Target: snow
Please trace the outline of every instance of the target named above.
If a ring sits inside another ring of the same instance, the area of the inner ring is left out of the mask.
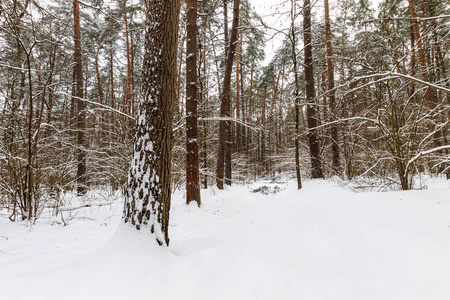
[[[179,191],[174,194],[171,212],[170,247],[160,247],[146,230],[138,231],[131,226],[121,222],[122,200],[113,201],[103,192],[92,193],[90,199],[99,199],[92,206],[66,212],[64,216],[67,226],[55,223],[58,219],[42,216],[37,224],[30,227],[24,222],[11,222],[5,217],[0,218],[0,294],[2,300],[19,299],[263,299],[448,299],[450,292],[450,182],[442,179],[428,179],[428,190],[376,193],[356,193],[334,181],[303,181],[303,190],[297,191],[295,181],[280,183],[258,182],[250,186],[234,186],[223,191],[212,188],[202,191],[202,207],[184,204],[184,193]],[[269,195],[253,191],[263,186],[269,186]]]

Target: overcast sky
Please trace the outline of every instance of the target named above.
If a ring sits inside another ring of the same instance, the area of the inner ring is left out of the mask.
[[[262,17],[266,24],[279,30],[289,27],[288,14],[284,16],[280,15],[283,10],[287,13],[290,9],[290,0],[250,0],[250,2],[254,7],[256,12]],[[267,65],[276,50],[281,44],[282,36],[279,36],[272,39],[268,39],[274,34],[269,32],[267,33],[266,52],[266,58],[263,65]],[[324,9],[323,4],[323,0],[312,0],[312,12],[314,16],[322,15]],[[332,19],[335,17],[336,5],[339,5],[339,0],[329,0],[330,10],[330,18]],[[373,9],[377,10],[378,4],[383,0],[369,0]],[[303,1],[299,0],[298,4],[302,7]],[[284,7],[279,4],[283,2],[285,3]],[[296,22],[302,22],[301,18]]]

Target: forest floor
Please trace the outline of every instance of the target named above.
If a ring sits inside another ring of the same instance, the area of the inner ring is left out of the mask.
[[[24,222],[10,222],[3,210],[0,220],[0,299],[59,299],[128,299],[132,300],[147,299],[334,299],[377,299],[450,299],[450,182],[442,179],[428,179],[428,189],[399,192],[368,192],[358,193],[336,181],[305,181],[303,190],[297,191],[295,182],[281,183],[258,182],[248,186],[234,186],[222,192],[212,188],[202,191],[202,207],[184,204],[184,192],[176,192],[173,197],[170,228],[170,247],[159,247],[146,230],[138,231],[121,222],[122,202],[120,197],[97,191],[82,199],[67,197],[66,204],[74,208],[86,204],[91,206],[63,212],[63,219],[42,215],[36,225],[30,227]],[[258,193],[252,192],[263,186]]]

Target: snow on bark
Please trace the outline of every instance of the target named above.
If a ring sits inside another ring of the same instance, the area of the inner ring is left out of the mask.
[[[139,97],[140,102],[136,121],[132,160],[130,166],[127,189],[125,193],[124,214],[125,223],[131,222],[138,230],[142,227],[150,228],[151,233],[155,234],[157,242],[161,245],[169,243],[168,230],[171,195],[170,182],[170,167],[172,140],[173,116],[173,104],[176,99],[176,70],[178,20],[180,8],[180,1],[162,1],[154,0],[149,3],[150,8],[147,13],[145,44],[145,54],[143,64],[142,82]]]

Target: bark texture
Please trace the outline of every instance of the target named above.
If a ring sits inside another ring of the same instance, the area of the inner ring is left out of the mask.
[[[304,0],[304,9],[303,7],[304,21],[303,25],[304,33],[304,43],[305,47],[304,50],[305,56],[304,60],[305,70],[305,84],[306,92],[307,110],[308,136],[311,160],[311,174],[312,178],[323,178],[322,164],[320,154],[318,135],[317,129],[318,121],[317,112],[315,106],[315,97],[314,76],[312,54],[312,46],[311,17],[311,7],[310,0]]]
[[[198,92],[197,57],[197,0],[187,0],[187,18],[186,67],[186,202],[196,201],[199,207],[201,203],[199,180],[199,161],[198,138],[198,132],[197,109],[199,96]]]
[[[157,242],[161,245],[169,245],[168,225],[171,200],[170,175],[172,142],[173,114],[174,104],[177,98],[176,90],[177,76],[176,64],[177,56],[177,38],[179,22],[180,0],[165,1],[159,0],[149,0],[146,15],[145,51],[143,65],[142,82],[139,97],[140,103],[135,127],[134,148],[130,169],[127,189],[125,198],[124,217],[124,222],[131,222],[138,230],[143,226],[149,227],[151,232],[155,234]]]

